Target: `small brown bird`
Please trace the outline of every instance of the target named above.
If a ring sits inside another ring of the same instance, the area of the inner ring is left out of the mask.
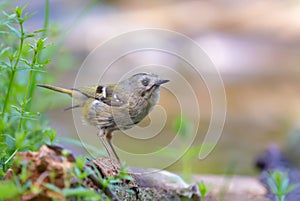
[[[59,92],[67,94],[71,96],[77,100],[79,104],[69,108],[82,107],[82,113],[85,120],[92,125],[97,127],[99,130],[98,135],[111,160],[113,159],[109,146],[120,165],[121,161],[114,148],[111,142],[112,136],[112,131],[119,130],[125,130],[130,128],[139,123],[143,118],[147,116],[159,100],[160,94],[160,85],[170,81],[168,80],[160,79],[157,74],[147,73],[138,73],[116,84],[110,84],[94,86],[90,86],[74,89],[67,89],[45,84],[39,84],[38,86],[50,89]],[[107,141],[109,148],[106,143]]]

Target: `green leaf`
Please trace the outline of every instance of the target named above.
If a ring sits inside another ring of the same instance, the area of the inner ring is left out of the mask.
[[[62,193],[60,189],[54,185],[49,183],[44,183],[43,185],[50,190],[51,190],[58,193]]]
[[[95,196],[96,194],[93,190],[82,188],[84,187],[76,187],[78,188],[67,189],[63,189],[63,193],[66,197],[73,196],[83,196],[87,197],[91,196]]]
[[[49,139],[51,144],[52,144],[55,139],[57,134],[56,130],[50,129],[51,128],[47,128],[43,130],[42,133],[46,135]]]
[[[25,13],[22,19],[23,22],[28,20],[30,18],[38,12],[34,12],[32,13],[28,14],[30,13]]]
[[[10,33],[6,31],[2,31],[1,29],[0,34],[8,34]]]
[[[281,181],[281,188],[283,191],[287,189],[289,186],[289,179],[286,178],[282,178],[283,181]]]
[[[287,187],[286,192],[286,194],[290,193],[292,191],[300,185],[292,184],[291,184]]]
[[[11,48],[12,47],[6,47],[4,48],[0,51],[0,55],[2,55],[9,51]]]
[[[11,199],[16,197],[19,193],[18,187],[11,181],[2,181],[4,182],[0,182],[0,199]]]
[[[32,33],[28,33],[30,34],[27,34],[23,37],[26,38],[31,38],[36,36],[36,34]]]
[[[207,188],[203,181],[200,181],[198,184],[199,189],[201,196],[201,197],[205,197],[205,196],[207,193]]]
[[[21,113],[21,109],[17,106],[13,105],[10,106],[18,113]]]
[[[44,40],[40,38],[36,41],[36,49],[38,52],[42,50],[44,47]]]
[[[15,13],[9,14],[4,11],[1,12],[10,20],[13,19],[15,19],[16,15]]]
[[[18,38],[21,38],[21,33],[16,29],[8,24],[6,26],[14,33],[15,33]]]
[[[84,167],[86,163],[86,161],[83,157],[80,157],[76,158],[76,164],[75,162],[76,166],[77,167],[81,170],[83,170]]]
[[[22,16],[23,10],[22,8],[18,7],[16,7],[15,10],[14,10],[18,18],[20,18]]]
[[[278,192],[278,188],[274,181],[272,177],[271,176],[267,178],[267,182],[270,189],[273,194],[276,194]]]
[[[40,186],[34,185],[30,185],[29,188],[30,186],[30,191],[34,194],[38,194],[42,192],[43,190]]]
[[[8,149],[8,145],[6,143],[6,136],[2,135],[0,135],[0,158],[1,158],[7,155],[6,150]]]
[[[0,60],[0,65],[2,70],[5,69],[11,70],[10,69],[10,65],[8,63],[1,61]]]
[[[28,171],[27,167],[28,163],[27,161],[25,162],[21,161],[22,165],[21,169],[21,173],[18,174],[18,176],[23,183],[25,183],[28,178],[30,177],[31,173],[32,172]],[[26,188],[30,186],[32,184],[26,184],[29,186],[26,186]]]
[[[27,146],[26,135],[26,133],[24,132],[17,132],[16,135],[16,148],[18,149],[22,149],[22,148]]]
[[[29,189],[33,186],[35,185],[32,185],[32,181],[29,179],[30,180],[26,181],[28,179],[28,177],[24,180],[25,182],[26,180],[25,184],[22,185],[22,188],[25,189]],[[29,174],[26,175],[29,176]],[[28,172],[27,169],[26,171]]]
[[[4,134],[2,135],[6,137],[6,142],[5,143],[11,151],[12,150],[13,150],[15,146],[15,138],[14,138],[7,134]]]
[[[41,29],[36,30],[32,33],[41,33],[45,31],[45,29],[43,28]]]
[[[43,65],[43,66],[49,64],[51,60],[49,59],[47,59],[43,61],[38,62]]]
[[[24,62],[26,65],[30,66],[31,64],[29,60],[28,62],[28,60],[24,58],[20,58],[20,61]],[[22,69],[18,67],[18,70]]]

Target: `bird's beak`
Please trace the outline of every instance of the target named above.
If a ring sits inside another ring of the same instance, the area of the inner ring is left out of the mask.
[[[157,80],[155,84],[158,85],[159,85],[169,82],[171,80]]]

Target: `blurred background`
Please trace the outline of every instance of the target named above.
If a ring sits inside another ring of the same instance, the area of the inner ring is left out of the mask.
[[[63,69],[53,80],[53,84],[60,86],[73,87],[78,70],[89,53],[100,44],[112,37],[133,30],[147,28],[158,28],[172,30],[183,34],[195,40],[211,59],[221,74],[225,87],[227,99],[227,113],[225,126],[221,138],[212,153],[205,160],[198,160],[196,155],[193,151],[170,166],[168,170],[179,172],[189,172],[205,174],[225,174],[230,171],[237,174],[258,174],[253,165],[254,158],[269,145],[275,143],[289,150],[293,150],[289,155],[296,158],[300,156],[294,148],[300,140],[298,129],[300,128],[300,66],[300,2],[296,0],[278,1],[241,0],[186,1],[140,1],[136,0],[126,1],[109,0],[103,1],[69,0],[50,0],[50,20],[52,36],[49,41],[61,45],[49,67],[49,71],[55,72],[58,67]],[[71,111],[63,112],[63,108],[68,106],[71,102],[69,98],[62,95],[48,92],[47,96],[52,97],[48,104],[47,110],[52,127],[57,130],[59,136],[78,139]],[[201,114],[198,133],[192,147],[196,150],[201,145],[211,117],[210,97],[207,90],[201,80],[185,70],[181,73],[195,86],[200,86],[195,88]],[[160,105],[165,108],[167,115],[167,121],[159,136],[162,141],[172,139],[176,133],[176,122],[180,116],[179,105],[174,96],[167,90],[162,90]],[[37,11],[26,26],[28,30],[43,26],[44,1],[30,1],[26,10]],[[113,139],[114,144],[119,147],[130,149],[138,153],[154,147],[153,143],[145,141],[126,145],[127,141],[122,135],[116,134]],[[183,122],[185,130],[184,134],[189,134],[190,119],[186,118]],[[96,134],[87,128],[87,138],[95,141]],[[78,150],[71,145],[66,146],[77,153],[84,153],[84,150]],[[145,119],[139,126],[145,126],[149,125],[149,119]],[[152,55],[151,59],[155,60],[160,59]],[[187,96],[185,104],[189,104]],[[91,79],[87,73],[87,80]],[[17,1],[17,6],[22,1]],[[111,74],[121,72],[116,71]]]

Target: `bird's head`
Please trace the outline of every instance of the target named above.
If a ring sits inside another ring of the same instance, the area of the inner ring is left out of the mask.
[[[126,80],[122,81],[121,83],[129,87],[127,88],[130,89],[130,93],[133,94],[134,92],[134,94],[138,93],[142,97],[148,94],[149,95],[151,94],[163,84],[169,82],[169,80],[161,79],[158,75],[151,73],[139,73],[130,77]]]

